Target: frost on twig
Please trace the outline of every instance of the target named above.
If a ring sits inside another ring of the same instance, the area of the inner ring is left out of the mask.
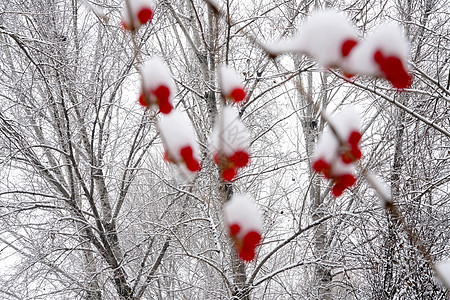
[[[103,20],[106,24],[107,23],[109,22],[109,18],[103,8],[95,4],[91,4],[90,2],[86,0],[82,0],[81,2],[82,4],[99,18]]]

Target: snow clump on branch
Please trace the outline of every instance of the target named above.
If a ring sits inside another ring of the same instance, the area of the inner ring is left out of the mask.
[[[388,23],[380,26],[361,43],[355,47],[349,56],[345,66],[346,72],[353,74],[362,74],[376,76],[381,76],[391,82],[394,87],[401,89],[410,87],[412,79],[407,68],[407,61],[409,50],[409,44],[399,28],[399,27],[393,24]]]
[[[358,42],[358,36],[355,29],[349,22],[346,17],[342,14],[333,10],[323,10],[314,12],[301,26],[298,33],[290,40],[283,43],[278,43],[266,45],[270,51],[276,54],[281,54],[287,52],[291,52],[305,54],[316,59],[320,65],[327,67],[340,66],[343,64],[343,59],[348,56],[352,49]]]
[[[138,102],[145,107],[149,107],[152,105],[157,105],[161,113],[166,114],[170,113],[173,107],[170,101],[174,89],[170,73],[168,67],[162,59],[158,57],[154,57],[145,63],[142,69],[142,91]]]
[[[238,75],[234,69],[228,66],[222,65],[219,69],[218,77],[222,95],[227,99],[229,99],[236,103],[240,103],[245,102],[246,98],[246,93],[243,86],[242,82]]]
[[[245,167],[249,161],[250,133],[239,117],[237,111],[230,107],[224,107],[222,114],[220,114],[215,123],[211,137],[211,143],[210,145],[214,160],[220,169],[222,178],[226,181],[233,181],[239,168]]]
[[[184,173],[188,172],[192,173],[200,171],[201,167],[199,161],[199,151],[195,136],[194,129],[189,119],[186,114],[175,110],[173,110],[170,114],[166,115],[162,120],[158,121],[158,125],[163,143],[166,151],[164,156],[167,161],[177,164],[181,168]]]
[[[448,287],[450,287],[450,261],[440,261],[436,263],[435,267],[438,273],[444,284]]]
[[[233,241],[240,258],[244,261],[251,261],[256,257],[255,250],[261,241],[262,229],[262,222],[260,213],[256,207],[253,200],[250,196],[243,194],[235,194],[224,206],[224,217],[226,226],[227,226],[229,235]]]
[[[341,196],[345,189],[353,186],[356,181],[355,170],[353,163],[361,158],[362,154],[359,148],[359,143],[361,138],[361,134],[359,130],[360,122],[359,116],[356,110],[350,106],[343,110],[331,120],[329,125],[324,131],[319,139],[312,164],[312,168],[318,173],[324,175],[324,177],[331,180],[333,184],[332,192],[335,197]]]
[[[359,43],[357,32],[344,15],[333,10],[321,10],[313,13],[301,26],[297,34],[290,40],[283,42],[268,44],[264,46],[270,54],[277,55],[289,52],[304,54],[316,59],[319,64],[325,67],[341,67],[348,78],[358,74],[382,77],[389,81],[396,89],[403,89],[409,87],[413,81],[408,69],[407,62],[409,50],[409,44],[399,28],[392,24],[383,24],[364,40]]]

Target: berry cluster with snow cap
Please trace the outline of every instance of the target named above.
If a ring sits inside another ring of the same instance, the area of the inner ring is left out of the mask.
[[[342,65],[343,58],[347,57],[350,52],[358,42],[358,36],[355,30],[344,15],[332,10],[316,11],[303,25],[300,31],[295,39],[297,42],[298,51],[316,58],[319,64],[328,67]]]
[[[177,164],[179,166],[185,167],[190,173],[200,171],[201,167],[199,161],[199,151],[195,136],[194,130],[189,119],[186,114],[175,110],[173,110],[170,114],[166,115],[162,120],[158,121],[158,125],[166,151],[164,156],[167,161]]]
[[[345,66],[347,73],[356,73],[377,76],[381,76],[391,82],[393,86],[399,89],[406,88],[411,85],[412,78],[407,69],[407,59],[409,51],[408,43],[399,28],[393,24],[383,24],[369,36],[351,52]]]
[[[292,39],[282,43],[266,45],[270,51],[276,54],[281,54],[287,52],[301,53],[315,58],[320,65],[327,67],[342,66],[344,58],[348,56],[351,51],[358,42],[358,35],[354,27],[350,24],[345,16],[338,12],[333,10],[321,10],[313,13],[301,26],[299,31]]]
[[[224,206],[224,215],[225,223],[228,229],[229,235],[233,241],[240,258],[244,261],[251,261],[256,257],[255,250],[261,241],[262,227],[262,223],[260,214],[257,208],[255,207],[253,199],[249,196],[244,194],[235,194]]]
[[[125,0],[125,6],[123,11],[122,20],[121,25],[122,23],[123,28],[130,31],[134,31],[138,29],[143,25],[151,21],[153,17],[155,8],[154,2],[151,0]],[[131,9],[128,12],[128,6]]]
[[[391,24],[382,25],[362,42],[358,42],[358,35],[345,16],[333,10],[315,11],[301,26],[299,31],[292,39],[285,42],[265,45],[269,51],[275,55],[290,52],[306,54],[316,59],[320,65],[327,67],[340,67],[348,77],[358,74],[374,76],[380,76],[390,81],[395,88],[402,89],[410,87],[412,80],[407,68],[408,43],[398,27]]]
[[[232,182],[237,174],[237,169],[244,167],[249,163],[250,133],[240,119],[236,110],[230,107],[224,107],[222,114],[217,119],[215,123],[211,137],[211,149],[215,163],[219,166],[223,180]]]
[[[222,95],[227,99],[229,99],[235,103],[240,103],[245,102],[246,98],[246,93],[241,80],[238,75],[234,69],[228,66],[222,65],[219,69],[218,77]]]
[[[332,192],[335,197],[341,196],[345,189],[353,186],[356,181],[355,170],[353,163],[361,158],[362,154],[359,148],[359,143],[361,138],[361,134],[359,130],[359,124],[360,122],[358,114],[353,107],[348,107],[340,112],[337,116],[330,121],[335,133],[329,126],[325,129],[322,135],[319,139],[312,164],[312,168],[318,173],[324,175],[324,177],[331,180],[333,184]]]
[[[161,113],[166,114],[170,113],[173,108],[170,99],[174,89],[170,73],[168,67],[162,59],[158,57],[154,57],[145,63],[142,69],[142,92],[139,98],[139,103],[145,107],[149,107],[152,105],[157,105]]]

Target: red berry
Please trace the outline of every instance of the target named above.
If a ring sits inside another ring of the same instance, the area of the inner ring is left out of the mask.
[[[229,182],[233,181],[233,180],[237,173],[235,168],[228,168],[222,171],[222,177],[225,181],[229,181]]]
[[[230,161],[234,163],[235,166],[241,168],[241,167],[245,167],[248,164],[249,160],[249,154],[244,151],[239,151],[241,150],[237,151],[229,158]]]
[[[342,195],[346,187],[344,185],[337,183],[333,186],[332,190],[332,194],[336,197],[338,197]]]
[[[259,244],[261,240],[261,236],[258,232],[254,231],[250,231],[244,236],[243,243],[244,247],[246,246],[244,245],[255,246]]]
[[[141,95],[140,93],[139,99],[140,100],[138,100],[141,105],[145,107],[148,107],[149,105],[149,104],[146,97],[145,96],[143,92]]]
[[[362,156],[362,154],[359,148],[357,147],[359,146],[352,146],[351,151],[352,157],[353,155],[354,160],[359,160]]]
[[[384,60],[382,65],[380,66],[381,70],[384,74],[386,79],[390,81],[393,85],[395,87],[399,89],[403,89],[409,87],[411,84],[412,80],[411,76],[405,69],[402,62],[399,58],[395,57],[389,57]]]
[[[360,132],[354,131],[350,134],[348,141],[351,145],[357,145],[361,139],[362,136]]]
[[[377,64],[382,64],[384,60],[384,57],[381,51],[379,50],[377,50],[374,54],[374,59]]]
[[[337,183],[344,186],[344,190],[346,187],[350,187],[354,185],[356,181],[356,179],[353,175],[349,174],[345,174],[340,176],[339,176],[337,180],[335,181],[339,182]]]
[[[232,224],[231,226],[230,224],[229,231],[231,236],[233,236],[237,235],[240,231],[241,228],[240,227],[238,224]]]
[[[385,57],[380,50],[375,52],[374,57],[375,62],[378,64],[381,72],[386,79],[392,83],[392,85],[398,89],[403,89],[408,87],[411,85],[412,81],[411,75],[406,71],[401,60],[398,58],[393,56]]]
[[[162,85],[152,92],[156,96],[158,105],[161,112],[161,113],[166,114],[170,113],[173,107],[172,106],[169,100],[170,93],[170,89],[166,86]]]
[[[235,88],[231,93],[231,97],[236,103],[240,102],[244,100],[246,96],[246,92],[241,88]]]
[[[195,158],[193,156],[193,151],[191,147],[189,146],[185,146],[187,147],[183,147],[180,151],[180,154],[183,159],[185,163],[187,168],[192,172],[195,172],[200,170],[201,168],[199,164]]]
[[[341,52],[342,56],[344,57],[348,56],[352,49],[357,45],[357,41],[356,41],[352,39],[347,39],[349,40],[344,41],[343,45],[342,43]]]
[[[159,104],[159,108],[161,113],[165,114],[169,114],[172,110],[173,108],[171,104],[168,100],[164,100],[166,101],[160,101]]]
[[[252,261],[255,257],[255,251],[254,247],[247,247],[243,246],[239,253],[240,258],[244,261],[248,262]]]
[[[151,9],[147,8],[144,8],[140,10],[137,15],[138,19],[141,24],[144,24],[151,21],[153,17],[153,13]]]
[[[318,173],[322,173],[327,177],[329,174],[331,167],[329,163],[322,159],[319,159],[315,161],[312,166],[313,170],[317,172]]]

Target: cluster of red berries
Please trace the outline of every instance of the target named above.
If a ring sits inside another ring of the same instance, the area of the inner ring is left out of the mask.
[[[214,161],[219,167],[221,171],[221,176],[224,180],[229,182],[233,181],[237,174],[237,170],[244,167],[248,165],[249,161],[249,155],[246,151],[238,150],[234,154],[230,156],[226,156],[225,154],[219,153],[214,154]]]
[[[149,107],[153,104],[157,105],[161,113],[166,114],[170,113],[172,111],[173,107],[170,101],[170,90],[166,85],[161,85],[155,89],[151,89],[145,93],[145,92],[141,93],[139,100],[140,104],[145,107]]]
[[[316,158],[313,160],[312,167],[314,171],[322,175],[327,179],[331,180],[332,184],[332,192],[335,197],[341,196],[346,189],[352,187],[356,181],[353,163],[360,159],[362,155],[359,145],[362,135],[357,129],[359,120],[354,109],[350,109],[337,116],[333,124],[338,125],[333,132],[329,130],[324,132],[319,141],[316,151]],[[334,135],[339,133],[339,138]]]
[[[195,159],[193,150],[191,146],[185,146],[185,147],[180,148],[179,153],[182,159],[182,161],[189,171],[193,172],[197,172],[201,170],[201,167],[199,162]],[[170,156],[169,152],[166,150],[164,153],[164,160],[171,163],[176,163],[176,161],[172,158]]]
[[[245,234],[243,238],[239,238],[239,234],[242,230],[238,224],[233,224],[229,226],[229,234],[233,241],[240,258],[244,261],[252,261],[255,257],[255,253],[256,247],[260,244],[261,240],[261,235],[256,231],[250,231]]]

